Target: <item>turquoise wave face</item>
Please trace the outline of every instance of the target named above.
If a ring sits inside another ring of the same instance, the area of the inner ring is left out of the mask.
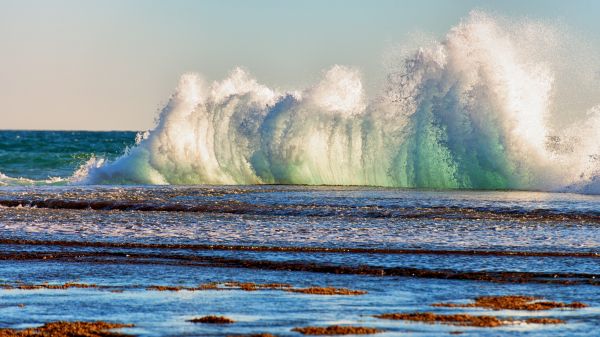
[[[0,173],[13,178],[22,178],[34,180],[43,180],[52,177],[68,178],[76,170],[93,156],[113,159],[124,153],[125,149],[135,143],[136,132],[98,132],[76,131],[0,131]]]

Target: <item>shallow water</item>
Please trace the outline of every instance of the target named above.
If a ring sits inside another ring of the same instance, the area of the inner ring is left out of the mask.
[[[0,327],[19,328],[56,320],[103,320],[136,324],[123,332],[144,336],[225,336],[233,334],[268,332],[280,336],[299,336],[290,330],[296,326],[342,324],[363,325],[387,330],[381,336],[418,336],[447,335],[452,331],[463,331],[465,336],[594,336],[600,320],[600,228],[599,197],[567,194],[512,192],[417,191],[379,188],[276,186],[240,187],[208,186],[173,187],[49,186],[45,187],[4,187],[0,192],[0,283],[7,285],[77,282],[99,284],[99,288],[55,290],[1,289]],[[553,317],[565,319],[566,324],[548,325],[517,323],[496,328],[479,328],[374,319],[373,314],[416,311],[497,315],[503,318]],[[432,307],[435,302],[466,302],[479,295],[526,294],[564,302],[582,301],[590,306],[586,308],[538,312]],[[298,287],[332,286],[369,291],[361,296],[326,296],[292,293],[276,290],[216,290],[164,292],[146,290],[149,285],[194,286],[207,282],[221,282],[235,280],[261,283],[282,282]],[[225,326],[189,323],[185,320],[209,314],[225,315],[238,322]]]

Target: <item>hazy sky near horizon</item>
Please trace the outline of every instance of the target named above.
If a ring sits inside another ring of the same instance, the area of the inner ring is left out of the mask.
[[[600,41],[599,1],[585,0],[576,1],[546,0],[527,1],[423,0],[415,1],[301,0],[291,1],[259,0],[170,1],[132,0],[0,0],[0,129],[144,130],[152,127],[157,112],[168,99],[182,73],[199,72],[209,81],[223,79],[235,66],[242,66],[262,83],[280,89],[304,88],[318,81],[323,71],[335,64],[351,65],[360,69],[369,91],[374,91],[385,73],[384,61],[386,53],[409,40],[420,31],[439,39],[473,9],[509,17],[526,17],[567,26],[593,43]]]

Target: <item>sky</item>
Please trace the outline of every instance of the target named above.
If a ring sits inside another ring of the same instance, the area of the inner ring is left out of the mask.
[[[475,9],[506,17],[529,18],[567,26],[593,43],[600,42],[600,1],[528,0],[481,1],[469,0],[421,0],[417,1],[357,0],[218,0],[212,1],[188,0],[0,0],[0,129],[93,130],[144,130],[152,128],[157,112],[166,103],[177,84],[179,76],[187,72],[197,72],[209,81],[223,79],[235,66],[242,66],[263,84],[283,90],[304,88],[318,81],[324,71],[336,63],[359,68],[369,93],[375,91],[385,74],[386,54],[420,34],[442,39],[448,30]]]

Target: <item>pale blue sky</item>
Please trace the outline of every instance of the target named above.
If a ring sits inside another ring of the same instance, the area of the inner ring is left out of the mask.
[[[565,25],[596,45],[600,40],[600,1],[567,1],[563,0],[515,1],[389,1],[313,0],[280,1],[220,0],[211,1],[57,0],[0,0],[0,129],[84,129],[97,130],[150,128],[157,111],[168,98],[182,73],[192,71],[201,73],[209,80],[221,79],[235,66],[243,66],[261,82],[281,89],[302,88],[318,80],[322,72],[335,63],[359,67],[369,90],[374,90],[384,73],[383,61],[386,52],[407,40],[414,32],[425,32],[439,38],[474,8],[509,17],[525,17]]]

